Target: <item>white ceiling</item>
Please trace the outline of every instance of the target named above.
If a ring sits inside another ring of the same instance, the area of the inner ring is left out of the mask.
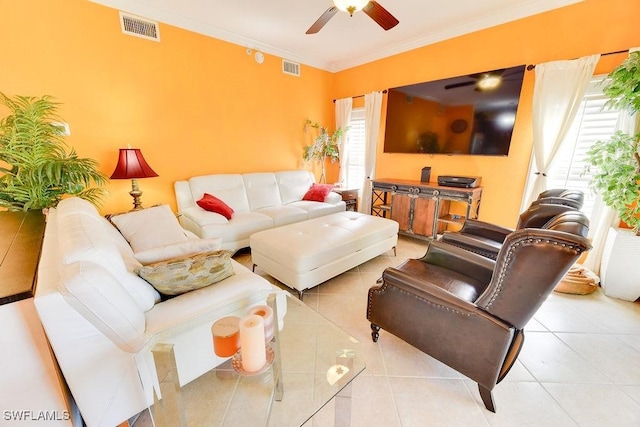
[[[306,30],[333,4],[332,0],[91,0],[91,1],[157,21],[172,25],[325,70],[336,72],[375,60],[461,35],[583,1],[583,0],[384,0],[377,1],[400,21],[397,26],[386,32],[365,14],[357,11],[351,18],[346,12],[338,12],[316,35],[305,35]]]

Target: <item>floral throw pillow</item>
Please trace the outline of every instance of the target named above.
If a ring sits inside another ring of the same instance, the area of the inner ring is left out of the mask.
[[[166,295],[177,295],[211,285],[227,278],[235,274],[230,259],[230,252],[219,250],[164,261],[143,266],[136,269],[137,274],[152,285],[160,293]]]

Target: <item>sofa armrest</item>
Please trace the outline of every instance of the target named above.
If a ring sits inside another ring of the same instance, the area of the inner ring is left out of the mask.
[[[324,201],[325,203],[329,203],[334,205],[338,205],[342,200],[342,196],[336,192],[330,191],[328,195],[326,197]]]

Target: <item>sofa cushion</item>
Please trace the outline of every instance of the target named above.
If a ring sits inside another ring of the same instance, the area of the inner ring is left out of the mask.
[[[232,218],[234,210],[223,201],[212,195],[207,193],[205,193],[202,198],[197,201],[197,205],[206,210],[210,212],[213,212],[223,216],[228,220]]]
[[[71,264],[78,261],[88,261],[97,264],[110,271],[113,276],[118,280],[138,305],[142,311],[148,311],[160,298],[159,294],[146,282],[128,270],[122,256],[110,234],[106,230],[103,217],[95,217],[81,212],[73,214],[68,214],[57,218],[58,232],[61,237],[59,245],[63,264]]]
[[[84,261],[79,261],[63,267],[60,272],[59,290],[69,304],[88,320],[117,346],[124,351],[133,353],[139,350],[145,342],[145,315],[128,293],[110,271],[95,263]],[[94,368],[99,369],[99,365]]]
[[[238,174],[217,174],[213,175],[207,175],[194,177],[189,179],[189,183],[194,201],[201,199],[205,193],[211,194],[222,200],[236,212],[246,212],[250,211],[249,205],[242,175]]]
[[[88,201],[84,199],[77,197],[68,197],[60,201],[56,207],[58,217],[64,216],[68,214],[79,213],[86,213],[90,215],[99,216],[100,215],[95,205]]]
[[[76,197],[70,197],[64,199],[59,202],[56,208],[56,216],[60,218],[70,215],[82,213],[90,216],[103,224],[105,230],[113,240],[124,259],[133,256],[133,251],[131,247],[124,237],[112,223],[104,217],[100,215],[95,205],[86,200]]]
[[[185,242],[181,242],[162,246],[136,253],[135,257],[140,263],[144,265],[181,257],[193,255],[199,253],[219,250],[221,246],[221,238],[212,238],[210,239],[191,239]]]
[[[295,207],[306,211],[309,219],[317,218],[323,216],[345,211],[345,207],[344,203],[335,205],[328,203],[324,203],[313,201],[300,200],[296,202],[291,203],[287,206]]]
[[[167,295],[177,295],[213,284],[234,274],[230,261],[230,253],[226,251],[211,251],[213,252],[202,253],[186,257],[177,258],[140,267],[136,272],[150,283],[161,293]]]
[[[315,181],[313,174],[311,172],[303,170],[296,170],[294,171],[283,171],[275,173],[279,188],[282,202],[285,205],[289,204],[296,201],[300,201]]]
[[[276,178],[274,173],[250,173],[242,175],[251,211],[255,211],[267,207],[282,206],[282,202]]]
[[[167,245],[180,242],[185,242],[188,240],[176,217],[168,205],[160,205],[132,212],[112,216],[111,220],[118,228],[133,249],[134,253],[141,252],[155,247]]]
[[[224,242],[235,241],[246,239],[255,232],[274,227],[274,220],[268,216],[258,212],[236,212],[232,220],[227,224],[210,223],[206,225],[202,226],[202,238],[207,238],[218,237],[222,238],[224,248]]]
[[[267,207],[257,210],[256,213],[258,213],[269,216],[273,221],[273,226],[277,227],[291,223],[303,221],[309,218],[308,212],[306,210],[291,206],[274,206],[272,207]]]
[[[311,187],[305,194],[302,200],[311,201],[324,202],[327,197],[334,187],[332,184],[318,184],[314,183]]]

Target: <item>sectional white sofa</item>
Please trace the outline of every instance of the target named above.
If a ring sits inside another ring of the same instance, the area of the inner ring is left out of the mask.
[[[249,236],[256,232],[280,226],[335,213],[345,211],[346,205],[339,194],[331,192],[323,202],[302,200],[306,193],[315,181],[314,175],[309,171],[297,170],[291,171],[238,174],[214,174],[193,177],[186,181],[177,181],[174,185],[180,221],[183,227],[202,238],[222,237],[222,249],[234,251],[249,246]],[[222,200],[235,211],[229,220],[222,215],[202,209],[197,203],[206,192]]]
[[[277,290],[270,283],[235,261],[231,260],[235,274],[215,284],[162,301],[155,289],[131,271],[141,265],[136,259],[130,245],[114,226],[97,212],[92,204],[77,198],[62,200],[57,208],[49,211],[38,272],[35,300],[37,311],[65,379],[87,425],[113,427],[133,416],[153,403],[153,390],[157,382],[150,346],[158,335],[176,328],[180,331],[172,340],[181,384],[187,383],[224,361],[213,354],[210,325],[184,328],[184,324],[194,318],[230,305],[241,315],[252,305],[265,303],[255,295]],[[286,309],[279,298],[279,317],[281,322]]]

